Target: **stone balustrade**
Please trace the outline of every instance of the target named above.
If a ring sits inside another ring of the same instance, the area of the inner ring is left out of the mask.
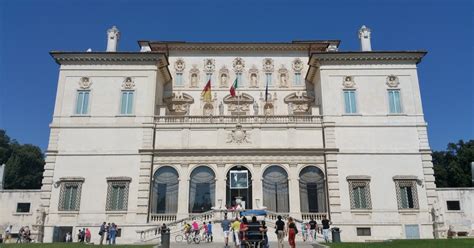
[[[241,116],[223,115],[215,116],[212,115],[208,116],[155,116],[155,123],[160,124],[166,124],[189,123],[193,124],[210,123],[220,124],[233,123],[238,123],[261,124],[276,124],[280,123],[284,124],[289,123],[297,123],[320,124],[323,117],[314,115],[257,115],[253,116],[249,115]]]

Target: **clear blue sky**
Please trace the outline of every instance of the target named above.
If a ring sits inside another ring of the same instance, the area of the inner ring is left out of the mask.
[[[341,51],[359,50],[357,30],[363,23],[372,29],[372,46],[374,50],[428,50],[428,54],[419,66],[419,74],[425,118],[428,123],[430,144],[433,150],[445,149],[447,142],[474,138],[473,124],[474,108],[473,86],[474,8],[472,0],[396,0],[321,1],[317,0],[302,1],[298,0],[283,1],[275,0],[234,1],[230,0],[209,1],[185,0],[149,1],[91,0],[72,1],[48,0],[0,0],[0,128],[6,129],[8,134],[22,143],[33,143],[46,150],[49,134],[49,124],[52,117],[58,77],[58,66],[47,52],[52,50],[85,51],[88,47],[98,52],[106,49],[106,29],[116,24],[122,34],[119,51],[138,51],[137,40],[236,41],[285,41],[309,39],[341,39]]]

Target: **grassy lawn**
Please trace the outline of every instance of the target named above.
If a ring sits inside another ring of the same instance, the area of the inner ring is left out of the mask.
[[[375,243],[346,243],[330,244],[330,248],[392,248],[396,248],[400,247],[407,248],[474,248],[474,239],[440,239],[438,240],[395,240],[391,242]]]
[[[54,248],[64,248],[62,247],[71,248],[84,248],[88,247],[89,248],[94,246],[92,245],[81,244],[75,243],[47,243],[43,244],[0,244],[0,248]],[[115,245],[113,246],[103,245],[103,247],[108,247],[129,248],[151,248],[154,246],[150,245]]]

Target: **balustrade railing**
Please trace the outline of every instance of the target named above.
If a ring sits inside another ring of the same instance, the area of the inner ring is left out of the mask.
[[[176,218],[177,220],[176,214],[152,214],[154,213],[150,214],[150,221],[153,222],[163,223],[164,222],[166,223],[176,221]]]
[[[222,124],[229,123],[260,123],[258,124],[271,123],[275,124],[282,123],[321,123],[321,116],[309,115],[257,115],[253,116],[249,115],[239,116],[225,115],[221,115],[215,116],[211,115],[209,116],[155,116],[155,121],[157,124],[192,123],[198,124],[203,123],[213,123],[217,124],[222,123]]]
[[[316,221],[320,223],[324,218],[325,216],[327,219],[327,213],[301,213],[302,220],[306,222],[311,220],[312,217],[315,221]]]

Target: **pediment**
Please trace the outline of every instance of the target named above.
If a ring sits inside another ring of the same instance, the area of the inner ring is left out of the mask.
[[[254,98],[251,95],[244,93],[234,96],[228,95],[225,98],[224,96],[223,102],[226,104],[251,104],[254,102]]]
[[[190,104],[194,103],[194,98],[190,95],[186,93],[181,93],[177,92],[179,93],[172,93],[172,95],[165,98],[164,101],[169,104]]]
[[[284,100],[285,103],[294,103],[298,104],[307,103],[313,103],[315,99],[314,97],[310,96],[308,96],[306,92],[297,92],[290,94],[285,97]]]

